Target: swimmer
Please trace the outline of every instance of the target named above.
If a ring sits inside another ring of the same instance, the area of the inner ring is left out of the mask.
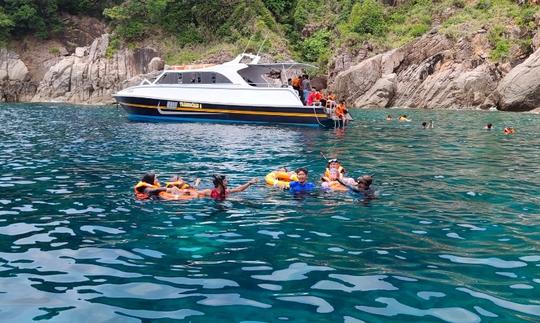
[[[347,187],[352,191],[356,193],[362,194],[367,198],[371,199],[375,198],[375,193],[373,187],[371,187],[373,180],[372,176],[368,175],[364,175],[359,177],[358,178],[354,183],[347,182],[340,179],[338,179],[338,182]]]
[[[489,123],[483,128],[487,130],[492,130],[493,127],[492,123]]]
[[[391,115],[387,115],[386,120],[388,121],[392,121],[393,120]]]
[[[166,183],[166,187],[169,188],[174,186],[180,189],[190,189],[197,188],[200,182],[200,179],[198,178],[194,181],[193,185],[191,185],[185,181],[180,177],[180,176],[176,175],[172,177]]]
[[[345,170],[341,165],[338,159],[329,159],[327,163],[327,167],[324,174],[321,178],[321,181],[326,182],[334,181],[338,178],[343,178],[344,175],[346,171]],[[333,173],[332,170],[336,170]]]
[[[506,127],[505,129],[504,127],[503,133],[507,135],[512,134],[514,134],[516,132],[514,128],[512,127]]]
[[[223,200],[230,194],[245,191],[249,187],[254,184],[258,182],[258,178],[252,178],[251,180],[244,184],[232,189],[227,189],[228,182],[225,175],[213,175],[213,179],[214,189],[208,189],[199,191],[198,194],[201,197],[209,197],[218,200]]]
[[[150,172],[145,174],[139,182],[134,188],[134,192],[137,199],[142,200],[149,199],[155,197],[157,198],[161,192],[165,192],[173,194],[179,194],[180,190],[176,187],[171,187],[169,188],[165,187],[161,187],[156,175],[152,172]]]
[[[298,176],[298,181],[296,181],[290,182],[290,191],[292,194],[305,193],[311,192],[315,190],[316,189],[315,185],[311,182],[308,182],[308,173],[307,169],[303,168],[299,168],[296,170],[297,178]]]

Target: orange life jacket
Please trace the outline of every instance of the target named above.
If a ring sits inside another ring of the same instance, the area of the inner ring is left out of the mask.
[[[336,116],[340,118],[343,118],[345,115],[347,110],[344,104],[338,104],[336,107],[335,112]]]
[[[140,181],[135,185],[134,190],[135,195],[137,200],[142,200],[150,198],[150,194],[145,193],[145,188],[149,188],[154,189],[160,188],[160,184],[158,182],[154,183],[154,185],[141,181]],[[140,189],[143,188],[142,190]]]
[[[335,180],[331,179],[331,173],[329,168],[326,168],[324,175],[321,178],[322,181],[327,182],[331,182]],[[343,178],[345,171],[345,169],[340,165],[339,165],[337,170],[338,172],[338,178],[341,179]]]
[[[301,82],[300,78],[296,77],[292,79],[292,86],[296,88],[299,88],[301,84]]]

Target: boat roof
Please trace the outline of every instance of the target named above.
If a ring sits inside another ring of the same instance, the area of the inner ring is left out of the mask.
[[[315,68],[317,67],[308,63],[291,62],[269,63],[259,63],[261,57],[257,55],[246,53],[242,53],[232,60],[221,64],[191,64],[170,66],[165,72],[176,72],[180,71],[185,72],[212,71],[220,71],[225,67],[234,69],[238,71],[249,67],[267,71],[296,69]],[[246,63],[241,62],[247,58],[252,61]]]

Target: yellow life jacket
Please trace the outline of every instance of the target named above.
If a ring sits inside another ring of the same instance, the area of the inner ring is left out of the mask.
[[[142,181],[140,181],[135,185],[134,190],[134,192],[137,199],[142,200],[150,198],[149,194],[145,193],[143,189],[141,191],[141,188],[147,188],[155,189],[160,188],[160,186],[159,182],[155,182],[153,185]]]
[[[180,189],[186,189],[191,187],[192,186],[182,180],[176,180],[178,181],[170,182],[166,182],[166,187],[169,188],[176,187]]]

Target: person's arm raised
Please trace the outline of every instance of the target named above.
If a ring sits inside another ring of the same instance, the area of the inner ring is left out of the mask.
[[[360,192],[360,190],[358,190],[358,188],[348,184],[343,181],[342,179],[338,178],[337,177],[337,181],[342,185],[355,192]]]
[[[256,178],[252,178],[251,180],[246,183],[235,188],[229,190],[228,192],[230,193],[234,193],[241,192],[245,190],[250,186],[258,182],[259,180]]]

